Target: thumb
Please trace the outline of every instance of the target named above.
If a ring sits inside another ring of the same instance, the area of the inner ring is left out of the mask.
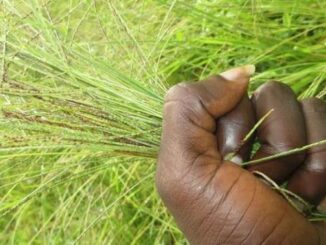
[[[255,66],[253,65],[245,65],[245,66],[234,68],[221,73],[220,76],[221,76],[225,79],[230,81],[245,80],[242,82],[248,82],[248,78],[255,73]]]
[[[247,65],[240,67],[234,68],[224,72],[219,75],[212,76],[197,83],[182,83],[173,87],[168,91],[165,102],[174,101],[183,101],[185,106],[189,105],[193,105],[197,102],[201,103],[212,117],[217,118],[234,108],[241,100],[247,89],[250,77],[255,71],[255,65]]]
[[[250,77],[255,73],[255,65],[245,65],[245,66],[234,68],[221,73],[220,76],[222,78],[226,81],[225,86],[226,84],[228,92],[219,98],[224,101],[223,106],[219,108],[219,112],[216,112],[215,117],[219,117],[233,109],[240,101],[243,97],[247,90],[248,85]],[[201,82],[205,84],[205,81]],[[221,84],[220,85],[222,88]]]

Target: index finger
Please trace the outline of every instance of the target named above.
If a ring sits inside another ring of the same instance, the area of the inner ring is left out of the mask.
[[[283,152],[302,146],[306,144],[306,137],[305,122],[300,104],[299,104],[293,91],[287,85],[273,81],[262,85],[254,94],[253,101],[257,116],[257,118],[262,118],[266,113],[272,109],[275,110],[266,119],[258,129],[257,136],[262,146],[255,155],[254,159],[264,158],[278,153]],[[304,154],[296,154],[264,162],[257,165],[249,166],[248,169],[252,171],[261,171],[277,182],[280,183],[284,182],[303,161],[304,159]]]

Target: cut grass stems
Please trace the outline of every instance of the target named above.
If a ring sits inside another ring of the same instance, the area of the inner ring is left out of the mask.
[[[0,208],[2,216],[0,220],[0,242],[4,244],[20,244],[25,243],[44,244],[50,241],[54,244],[75,243],[90,244],[186,244],[185,240],[157,196],[153,183],[153,174],[160,140],[163,98],[167,89],[175,83],[185,80],[197,80],[235,66],[246,64],[256,64],[257,72],[251,83],[251,91],[268,80],[275,79],[290,85],[300,98],[315,96],[325,100],[326,91],[325,86],[326,61],[325,36],[326,30],[325,1],[312,0],[236,1],[200,1],[150,0],[144,1],[122,0],[72,0],[64,1],[42,0],[2,0],[0,4],[0,104],[1,108],[0,117]]]

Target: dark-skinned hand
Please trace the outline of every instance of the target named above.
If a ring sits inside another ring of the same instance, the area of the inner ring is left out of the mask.
[[[255,165],[245,169],[236,164],[249,160],[252,142],[248,141],[231,161],[224,160],[228,154],[237,150],[243,139],[256,122],[270,110],[275,109],[257,130],[257,137],[262,146],[252,158],[257,159],[326,139],[326,102],[313,98],[299,102],[290,87],[278,82],[269,82],[259,87],[250,100],[246,93],[250,76],[254,71],[254,66],[246,66],[230,70],[196,83],[182,83],[171,88],[166,95],[164,107],[163,130],[156,179],[158,192],[179,226],[191,244],[302,244],[326,244],[326,227],[324,223],[311,223],[288,203],[283,197],[254,175],[251,171],[260,171],[280,184],[286,181],[289,189],[311,203],[319,205],[326,196],[326,146],[316,147],[299,154],[289,156]]]

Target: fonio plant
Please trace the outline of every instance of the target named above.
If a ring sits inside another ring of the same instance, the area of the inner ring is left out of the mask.
[[[1,21],[0,64],[0,225],[0,242],[6,244],[18,244],[22,243],[41,244],[50,242],[54,244],[78,243],[85,244],[138,244],[187,243],[159,200],[153,185],[156,157],[159,147],[161,129],[163,96],[170,86],[183,80],[198,80],[229,67],[253,63],[257,65],[257,73],[252,79],[250,92],[268,79],[277,79],[290,85],[300,98],[312,96],[325,98],[326,51],[325,46],[326,17],[324,13],[326,2],[317,0],[293,1],[193,1],[71,0],[67,1],[35,0],[2,0],[0,4]],[[323,219],[322,214],[312,214],[314,219]],[[288,196],[292,195],[281,189]]]

